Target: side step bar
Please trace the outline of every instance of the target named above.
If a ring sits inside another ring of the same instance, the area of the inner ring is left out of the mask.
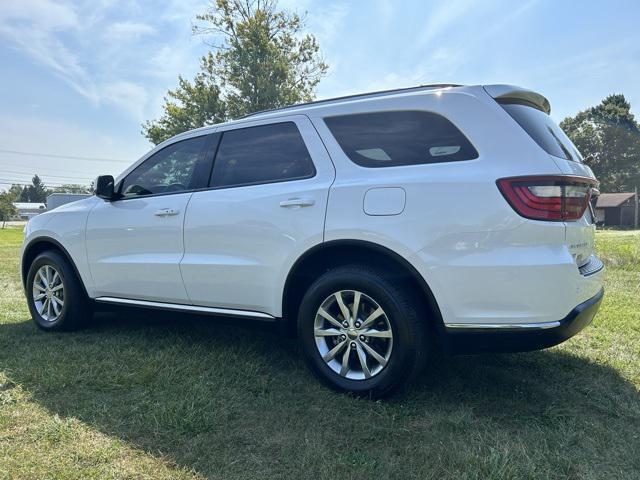
[[[99,297],[94,300],[99,303],[128,306],[152,308],[156,309],[187,312],[211,314],[225,316],[231,316],[256,319],[275,322],[276,318],[268,314],[260,312],[241,310],[208,307],[189,305],[168,303],[112,297]]]

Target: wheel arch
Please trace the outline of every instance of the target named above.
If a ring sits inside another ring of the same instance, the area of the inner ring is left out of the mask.
[[[293,265],[288,274],[285,282],[282,300],[282,316],[291,333],[295,330],[295,325],[297,321],[297,311],[304,294],[313,281],[321,274],[337,266],[353,263],[358,263],[376,266],[385,270],[414,289],[431,315],[432,325],[441,333],[443,326],[442,315],[436,299],[431,289],[425,280],[411,263],[399,254],[388,248],[379,244],[362,240],[332,240],[314,246],[301,255]]]
[[[24,248],[21,260],[21,274],[23,286],[26,290],[26,284],[28,272],[32,262],[38,255],[45,251],[50,250],[54,251],[62,255],[68,262],[71,266],[82,287],[84,293],[88,298],[88,293],[84,284],[83,280],[75,263],[66,248],[58,241],[50,237],[38,237],[31,240]]]

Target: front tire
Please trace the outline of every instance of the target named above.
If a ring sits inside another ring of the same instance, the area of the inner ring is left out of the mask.
[[[28,306],[33,320],[40,329],[49,331],[70,330],[78,327],[87,321],[92,313],[88,299],[73,268],[63,256],[54,251],[45,251],[37,256],[30,266],[26,281],[26,293]]]
[[[391,281],[381,272],[357,265],[336,268],[324,274],[313,283],[302,300],[298,317],[298,333],[306,361],[313,372],[323,383],[338,391],[376,398],[388,395],[410,381],[420,370],[428,352],[427,332],[423,310],[417,297],[411,290]]]

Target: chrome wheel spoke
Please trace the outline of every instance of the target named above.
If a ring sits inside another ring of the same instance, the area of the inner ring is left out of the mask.
[[[48,288],[48,280],[46,277],[46,272],[44,276],[43,273],[42,268],[38,273],[38,277],[39,277],[41,282],[44,287],[44,288]]]
[[[59,291],[63,288],[63,284],[61,283],[59,284],[50,290],[53,292],[57,292]]]
[[[52,305],[55,316],[57,316],[60,314],[61,306],[56,300],[55,297],[52,297]]]
[[[334,295],[335,297],[343,317],[345,321],[349,322],[350,326],[352,324],[352,320],[349,314],[349,311],[347,307],[344,302],[344,300],[342,296],[342,292],[336,292]]]
[[[366,355],[363,349],[360,345],[357,345],[356,348],[357,354],[362,370],[363,373],[366,379],[367,379],[371,377],[371,373],[367,365],[366,359]]]
[[[365,320],[362,325],[361,328],[365,328],[372,324],[375,321],[381,316],[384,315],[384,310],[380,307],[378,307],[375,311],[370,314]]]
[[[354,294],[354,298],[352,308],[352,313],[351,317],[355,323],[358,317],[358,313],[360,302],[361,296],[361,292],[356,291]]]
[[[34,297],[34,301],[39,301],[46,297],[46,295],[45,293],[41,293]]]
[[[327,329],[316,329],[315,332],[315,336],[318,337],[326,337],[337,336],[341,335],[341,332],[336,329],[331,328]]]
[[[40,315],[44,315],[44,310],[45,310],[48,299],[46,299],[38,306],[37,307],[38,312]]]
[[[340,373],[341,376],[346,376],[349,371],[349,362],[351,349],[347,348],[344,353],[343,355]]]
[[[34,282],[34,289],[36,289],[41,292],[47,291],[46,290],[46,288],[41,285],[40,284],[35,282],[35,279]]]
[[[387,362],[387,360],[383,357],[371,347],[367,344],[361,341],[361,345],[366,352],[367,353],[377,361],[380,365],[385,366]]]
[[[342,328],[342,324],[325,310],[321,307],[318,311],[318,315],[319,315],[325,319],[333,325],[338,328]]]
[[[363,335],[367,337],[380,338],[392,338],[392,334],[391,330],[380,331],[374,329],[370,329],[365,331],[361,332],[361,335]]]
[[[339,343],[323,356],[323,361],[327,362],[334,359],[337,354],[348,344],[348,340],[346,340]]]

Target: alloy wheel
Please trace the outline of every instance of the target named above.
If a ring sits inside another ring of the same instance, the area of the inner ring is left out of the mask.
[[[38,313],[46,322],[54,322],[59,318],[62,312],[64,304],[64,287],[63,280],[59,272],[52,265],[43,265],[36,273],[33,281],[32,292],[33,302]]]
[[[393,345],[393,333],[389,319],[380,305],[368,295],[356,290],[342,290],[332,294],[323,301],[315,316],[314,329],[315,344],[322,358],[329,367],[341,376],[353,380],[365,380],[378,375],[388,363],[391,356]]]

